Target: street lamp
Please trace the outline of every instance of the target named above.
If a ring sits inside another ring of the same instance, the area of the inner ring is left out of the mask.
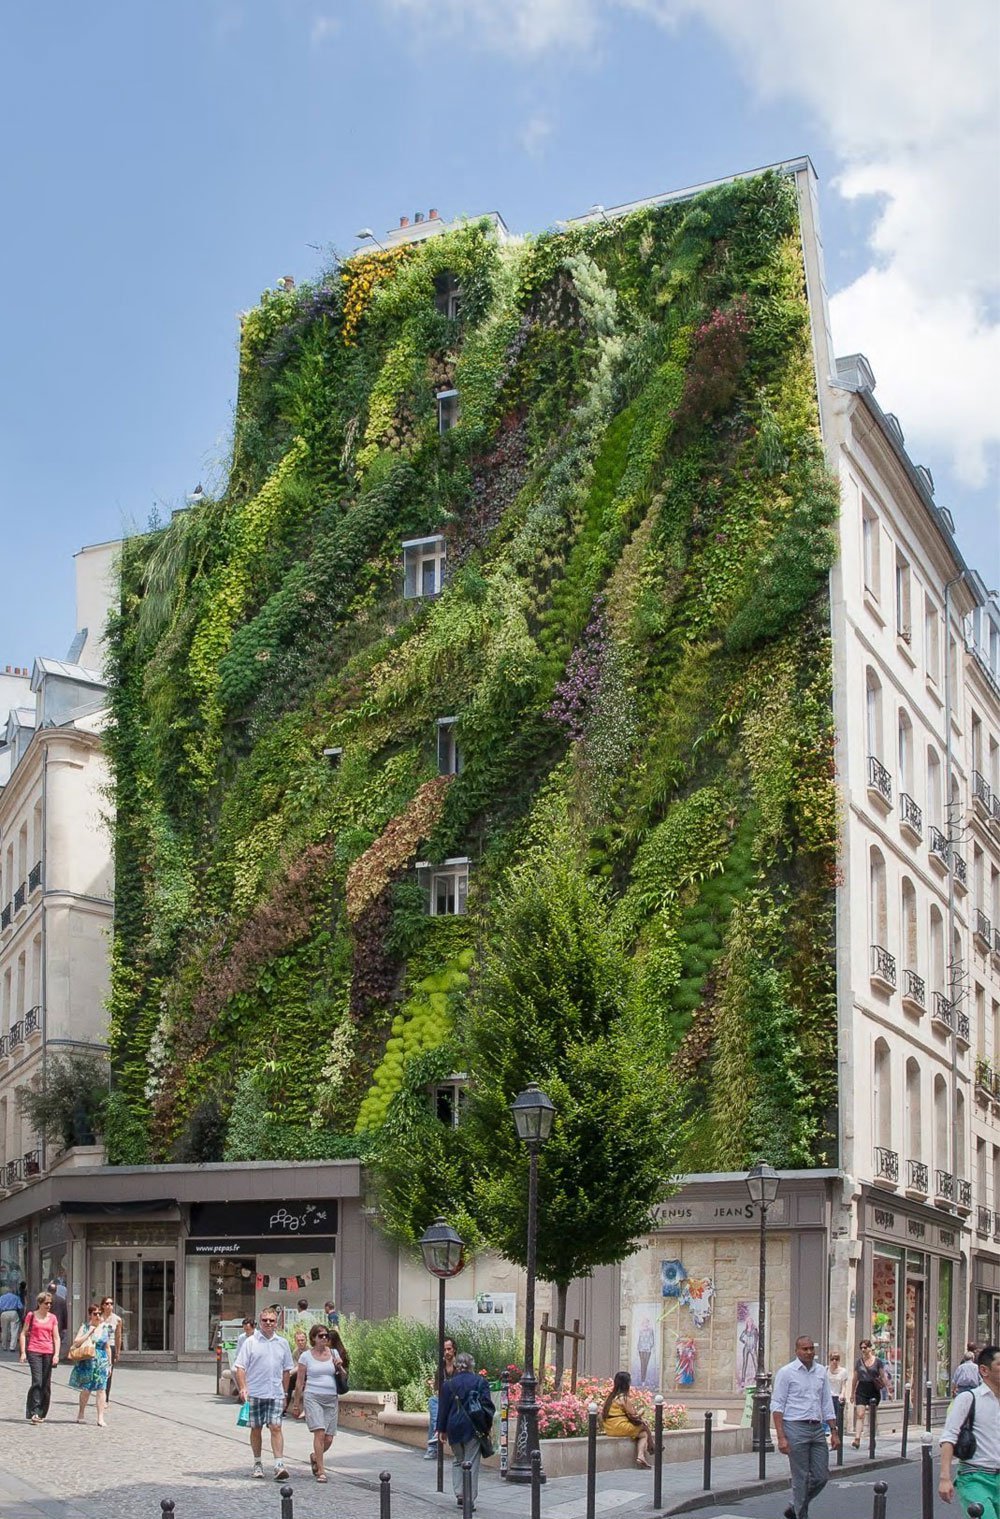
[[[758,1342],[755,1391],[754,1446],[759,1452],[759,1474],[764,1479],[766,1451],[773,1450],[769,1434],[769,1405],[770,1379],[765,1367],[766,1347],[766,1244],[765,1240],[767,1213],[776,1198],[780,1182],[776,1171],[764,1161],[758,1161],[746,1175],[746,1185],[752,1202],[758,1209],[760,1226],[759,1239],[758,1312]]]
[[[383,244],[376,238],[372,229],[368,228],[364,228],[357,231],[355,235],[358,241],[372,241],[382,251],[386,251]]]
[[[535,1398],[534,1341],[535,1285],[537,1223],[538,1151],[551,1132],[555,1111],[553,1103],[536,1084],[530,1084],[515,1100],[511,1107],[518,1136],[528,1146],[529,1160],[524,1369],[522,1373],[517,1426],[513,1459],[508,1468],[507,1481],[529,1484],[532,1478],[531,1454],[539,1449],[538,1410]],[[539,1464],[540,1481],[546,1480]]]
[[[433,1225],[429,1226],[419,1241],[426,1269],[439,1280],[438,1326],[438,1397],[442,1393],[444,1378],[445,1302],[446,1281],[460,1273],[464,1267],[464,1242],[444,1219],[438,1218]],[[443,1492],[443,1442],[437,1437],[437,1492]]]

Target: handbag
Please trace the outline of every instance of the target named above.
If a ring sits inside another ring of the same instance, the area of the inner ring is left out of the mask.
[[[338,1394],[346,1394],[349,1389],[348,1375],[341,1362],[336,1368],[334,1374],[335,1386]]]
[[[478,1436],[483,1459],[488,1459],[494,1455],[494,1445],[491,1436],[488,1434]]]
[[[93,1343],[85,1340],[79,1344],[72,1344],[67,1354],[67,1358],[73,1362],[78,1362],[90,1359],[95,1357],[96,1353]]]
[[[974,1431],[975,1403],[976,1398],[973,1392],[968,1413],[963,1421],[954,1445],[954,1454],[960,1461],[967,1462],[972,1460],[977,1450],[977,1441]]]

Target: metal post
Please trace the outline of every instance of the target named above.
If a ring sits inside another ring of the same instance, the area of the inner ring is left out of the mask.
[[[472,1487],[472,1464],[469,1460],[462,1463],[462,1519],[472,1519],[473,1508]]]
[[[932,1437],[929,1431],[925,1431],[921,1437],[921,1519],[934,1519],[934,1487],[933,1474]]]
[[[869,1403],[868,1407],[869,1421],[869,1447],[868,1454],[870,1460],[874,1460],[876,1452],[876,1431],[877,1413],[879,1402],[877,1399]]]
[[[594,1401],[588,1405],[587,1482],[586,1491],[586,1519],[596,1519],[596,1474],[598,1407]]]
[[[174,1512],[175,1504],[173,1500],[165,1499],[160,1501],[162,1519],[170,1519]]]
[[[654,1509],[662,1508],[663,1441],[663,1398],[661,1394],[657,1394],[654,1403],[654,1464],[653,1487],[653,1505]]]
[[[977,1503],[972,1503],[968,1510],[969,1519],[982,1519],[984,1512],[983,1506]]]
[[[281,1515],[281,1519],[293,1519],[293,1488],[289,1485],[284,1485],[280,1488],[281,1504],[280,1509]]]
[[[703,1476],[703,1490],[707,1492],[711,1490],[712,1448],[713,1416],[712,1411],[705,1411],[704,1420]]]
[[[932,1393],[932,1385],[929,1381],[926,1385],[926,1398],[925,1429],[930,1432],[932,1425],[931,1413]]]
[[[759,1452],[758,1476],[761,1481],[766,1478],[766,1449],[773,1448],[769,1439],[769,1379],[766,1367],[766,1238],[767,1204],[763,1202],[759,1205],[760,1213],[758,1291],[758,1334],[757,1363],[755,1383],[755,1403],[753,1427]]]
[[[391,1473],[384,1469],[379,1476],[380,1490],[380,1500],[379,1519],[391,1519]]]
[[[439,1410],[442,1396],[445,1370],[444,1360],[445,1316],[446,1307],[445,1296],[446,1285],[445,1278],[441,1276],[439,1284],[438,1325],[438,1346],[439,1354],[437,1388]],[[444,1442],[438,1434],[436,1440],[436,1491],[441,1494],[444,1489]]]
[[[222,1356],[223,1355],[221,1322],[217,1324],[215,1336],[216,1376],[216,1396],[221,1395]]]
[[[838,1400],[837,1417],[838,1446],[836,1454],[836,1467],[842,1467],[844,1463],[844,1438],[845,1416],[845,1403],[842,1397]]]
[[[531,1481],[530,1504],[530,1519],[541,1519],[541,1484],[544,1479],[541,1464],[542,1460],[540,1451],[536,1448],[531,1453]]]
[[[904,1388],[903,1421],[901,1439],[901,1457],[906,1458],[907,1451],[910,1417],[910,1411],[911,1391],[908,1383]]]
[[[872,1519],[886,1519],[887,1511],[887,1484],[883,1482],[875,1482]]]
[[[769,1410],[769,1401],[762,1395],[757,1397],[757,1409],[758,1425],[757,1429],[758,1447],[758,1476],[761,1481],[766,1480],[766,1455],[768,1442]]]
[[[538,1161],[539,1142],[529,1141],[529,1173],[525,1303],[525,1346],[514,1453],[508,1467],[508,1482],[523,1483],[535,1481],[533,1457],[539,1446],[538,1411],[535,1399],[536,1383],[534,1360],[534,1328],[537,1225]],[[539,1451],[537,1482],[545,1482]]]

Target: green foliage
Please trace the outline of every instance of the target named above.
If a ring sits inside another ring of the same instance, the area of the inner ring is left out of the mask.
[[[426,1408],[426,1382],[435,1375],[438,1354],[437,1329],[423,1322],[397,1317],[376,1321],[349,1318],[342,1320],[340,1332],[350,1358],[350,1378],[352,1386],[359,1390],[406,1390],[405,1403],[408,1411],[420,1411],[419,1407],[409,1408],[409,1398],[418,1403],[423,1386],[423,1407]],[[517,1338],[513,1330],[463,1322],[446,1326],[459,1351],[468,1352],[490,1380],[498,1380],[505,1367],[521,1362]]]
[[[48,1064],[42,1088],[22,1087],[18,1093],[18,1103],[21,1111],[35,1131],[67,1149],[75,1145],[93,1145],[104,1132],[107,1111],[109,1070],[103,1055],[76,1052],[65,1056],[56,1056]]]

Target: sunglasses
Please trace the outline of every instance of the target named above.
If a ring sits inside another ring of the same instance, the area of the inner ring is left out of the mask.
[[[327,1333],[320,1331],[315,1334],[314,1339],[318,1340],[321,1339],[328,1339],[329,1337]]]
[[[262,1326],[272,1325],[272,1326],[276,1324],[276,1319],[272,1318],[263,1318],[259,1321]]]

